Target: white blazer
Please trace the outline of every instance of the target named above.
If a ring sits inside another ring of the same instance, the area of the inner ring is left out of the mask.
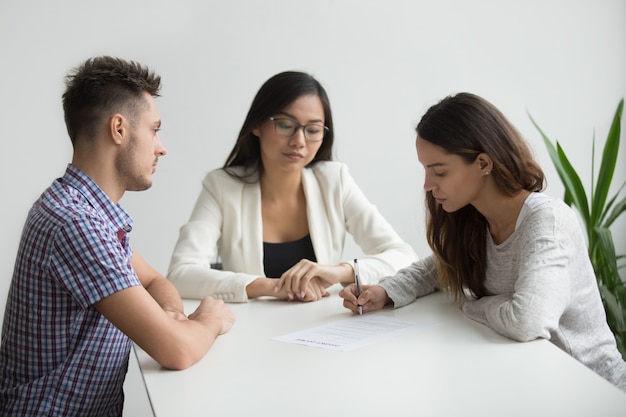
[[[176,286],[182,297],[199,299],[208,295],[231,302],[247,302],[246,286],[255,279],[264,276],[260,184],[256,182],[249,185],[231,176],[223,169],[217,169],[208,173],[202,182],[203,187],[187,224],[181,227],[179,238],[174,249],[167,277]],[[317,163],[310,168],[303,168],[303,186],[307,203],[307,214],[311,239],[318,263],[325,265],[340,264],[347,231],[366,256],[359,259],[359,270],[363,284],[372,284],[417,260],[417,256],[411,247],[403,241],[359,188],[343,163],[327,161]],[[210,265],[220,254],[223,270],[212,269]]]

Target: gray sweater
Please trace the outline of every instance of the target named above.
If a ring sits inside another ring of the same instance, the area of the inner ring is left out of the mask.
[[[545,338],[626,392],[626,365],[617,349],[615,339],[607,323],[594,272],[588,256],[585,240],[579,221],[572,209],[559,200],[533,192],[526,201],[519,216],[514,233],[502,244],[496,245],[487,233],[487,266],[485,284],[489,296],[464,301],[462,307],[466,316],[491,328],[502,335],[518,341],[528,341],[540,338]],[[435,259],[432,255],[399,271],[396,275],[384,278],[380,283],[397,308],[410,303],[417,297],[425,295],[439,289]]]

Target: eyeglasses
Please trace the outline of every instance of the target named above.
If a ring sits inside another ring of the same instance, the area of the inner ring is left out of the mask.
[[[325,135],[329,131],[328,127],[323,125],[314,123],[302,125],[289,118],[279,118],[269,117],[274,123],[276,133],[282,136],[291,137],[296,133],[299,128],[303,130],[305,140],[309,142],[317,142],[322,141]]]

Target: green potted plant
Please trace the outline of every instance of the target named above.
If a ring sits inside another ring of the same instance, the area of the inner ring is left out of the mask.
[[[595,179],[595,136],[592,141],[591,168],[591,190],[589,198],[576,171],[570,162],[558,141],[554,145],[530,116],[532,122],[542,136],[552,161],[565,188],[564,202],[575,207],[580,214],[587,234],[589,255],[594,269],[607,317],[607,321],[615,336],[618,348],[626,360],[626,287],[619,274],[619,269],[624,267],[625,254],[617,255],[610,227],[618,217],[626,211],[626,197],[617,199],[626,184],[624,182],[613,197],[608,198],[609,190],[613,179],[620,142],[621,126],[621,117],[623,112],[624,100],[619,103],[612,122],[604,148],[596,182]]]

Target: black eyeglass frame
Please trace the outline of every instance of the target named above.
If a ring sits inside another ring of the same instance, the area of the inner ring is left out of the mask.
[[[275,132],[280,135],[286,137],[293,137],[299,129],[303,130],[304,137],[307,142],[321,142],[329,131],[330,130],[327,126],[315,123],[311,123],[303,125],[299,123],[293,119],[288,117],[269,117],[269,121],[270,120],[274,122]],[[295,124],[296,126],[293,131],[293,133],[289,135],[285,135],[279,132],[277,122],[282,120],[287,120]],[[312,140],[307,137],[307,132],[306,128],[310,126],[320,127],[323,128],[323,134],[321,139],[317,140]]]

